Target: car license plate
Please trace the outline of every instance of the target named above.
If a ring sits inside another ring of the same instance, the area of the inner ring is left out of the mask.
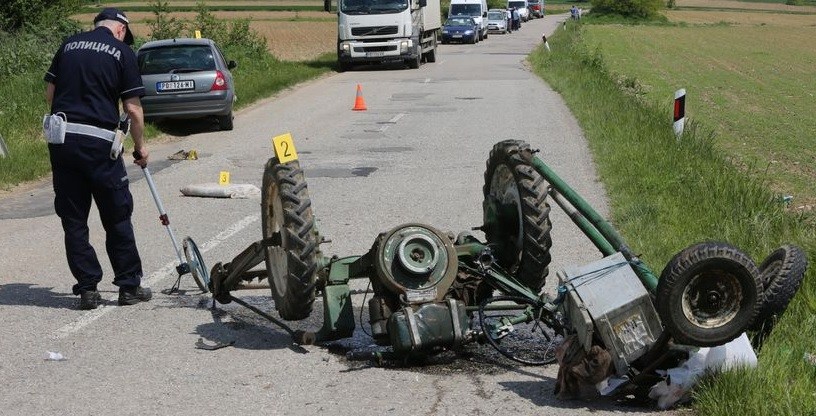
[[[458,35],[453,35],[453,38],[462,38],[462,35],[460,34],[456,34]]]
[[[369,57],[382,57],[384,56],[384,52],[366,52],[366,56]]]
[[[183,81],[174,81],[158,82],[156,85],[156,89],[158,92],[177,91],[192,90],[195,88],[195,84],[193,80],[185,80]]]

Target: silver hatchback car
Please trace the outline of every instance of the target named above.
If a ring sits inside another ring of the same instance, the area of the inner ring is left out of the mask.
[[[196,39],[181,38],[146,42],[137,52],[138,62],[145,91],[142,104],[146,118],[192,118],[210,116],[216,117],[222,130],[233,130],[233,106],[236,98],[233,77],[230,71],[237,64],[233,61],[226,61],[217,45],[211,39]]]

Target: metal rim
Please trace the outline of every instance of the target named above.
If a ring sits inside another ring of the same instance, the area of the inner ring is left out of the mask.
[[[191,237],[186,237],[183,242],[183,248],[184,252],[190,272],[199,288],[205,293],[209,291],[210,276],[198,247]]]
[[[286,245],[283,239],[287,237],[286,233],[281,232],[284,213],[282,202],[279,195],[280,191],[276,185],[271,185],[273,192],[272,199],[272,216],[273,220],[269,223],[272,229],[267,231],[269,236],[279,232],[282,240],[280,246],[274,246],[268,248],[271,259],[271,266],[269,270],[273,283],[272,287],[280,297],[286,296],[286,277],[288,273],[287,253],[285,249]]]
[[[732,274],[722,270],[716,270],[708,273],[701,273],[694,276],[684,288],[681,300],[682,312],[687,320],[702,328],[711,329],[720,327],[732,321],[738,314],[743,298],[743,290],[738,278]]]

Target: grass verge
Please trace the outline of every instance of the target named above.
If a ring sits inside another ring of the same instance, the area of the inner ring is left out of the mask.
[[[610,198],[612,221],[630,244],[658,274],[674,253],[693,243],[708,240],[727,241],[740,247],[759,262],[776,247],[784,243],[797,243],[810,254],[816,253],[816,235],[813,216],[787,212],[767,189],[766,174],[749,167],[738,169],[731,158],[713,144],[717,136],[701,124],[691,125],[679,143],[675,140],[668,115],[653,102],[627,91],[594,48],[586,43],[580,25],[571,24],[551,37],[552,53],[540,47],[529,57],[535,72],[560,93],[578,120],[586,136]],[[800,290],[761,352],[759,368],[725,374],[702,383],[696,393],[695,410],[706,415],[812,414],[816,408],[816,368],[802,360],[805,354],[816,352],[816,284],[813,277],[816,267],[811,267]]]

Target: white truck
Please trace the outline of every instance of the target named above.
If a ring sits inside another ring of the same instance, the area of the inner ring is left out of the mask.
[[[345,72],[354,63],[404,62],[411,68],[418,68],[423,58],[428,62],[435,62],[437,54],[437,39],[441,29],[440,0],[338,0],[338,39],[337,43],[338,69]]]

